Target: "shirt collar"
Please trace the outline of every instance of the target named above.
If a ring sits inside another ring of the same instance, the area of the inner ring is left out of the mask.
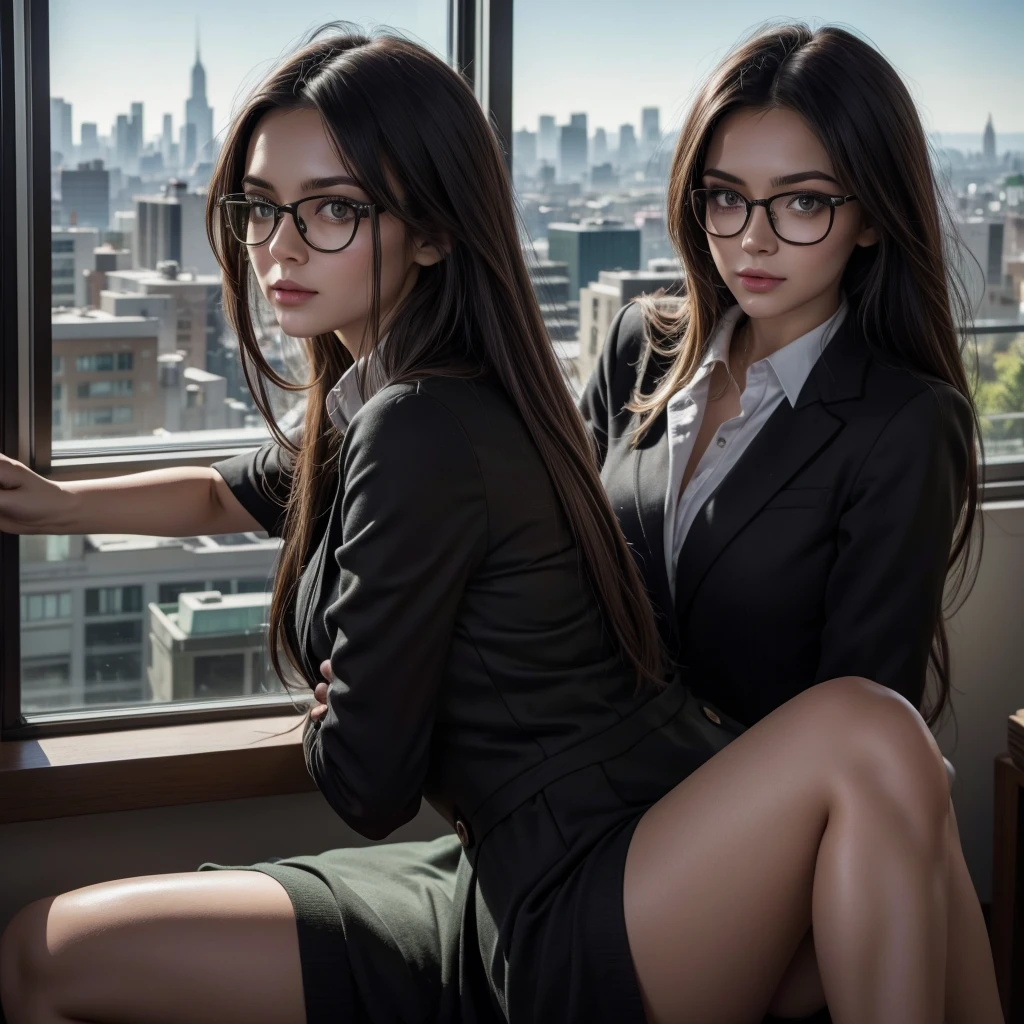
[[[829,319],[773,353],[766,358],[783,388],[791,406],[795,406],[801,392],[816,363],[831,339],[835,335],[847,314],[848,306],[844,298],[836,312]]]
[[[365,356],[348,368],[328,394],[326,400],[326,409],[331,422],[340,433],[344,433],[355,414],[362,408],[364,401],[360,388],[360,373],[365,361]]]

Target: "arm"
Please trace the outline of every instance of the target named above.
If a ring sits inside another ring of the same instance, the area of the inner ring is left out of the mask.
[[[897,690],[918,708],[923,695],[931,640],[939,617],[953,534],[964,498],[969,458],[974,458],[972,416],[967,402],[949,386],[937,385],[911,398],[881,431],[852,488],[850,503],[839,522],[838,555],[826,588],[825,619],[817,681],[845,675],[862,675]]]
[[[309,771],[333,808],[350,825],[368,838],[383,838],[417,813],[427,769],[436,695],[445,673],[449,646],[466,585],[486,550],[486,505],[475,453],[456,417],[428,395],[402,393],[367,406],[352,423],[343,453],[342,540],[334,555],[340,569],[338,595],[325,614],[335,633],[326,711],[317,725],[307,727],[304,745]]]

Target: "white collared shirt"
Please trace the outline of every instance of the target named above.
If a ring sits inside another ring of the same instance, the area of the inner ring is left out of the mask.
[[[326,397],[326,407],[329,418],[339,433],[344,434],[354,416],[364,404],[359,385],[359,370],[364,360],[360,360],[346,370]]]
[[[664,554],[671,588],[674,597],[677,561],[687,534],[704,503],[711,496],[785,397],[793,406],[820,355],[844,319],[848,308],[844,300],[833,317],[765,358],[751,364],[747,370],[746,385],[740,399],[741,413],[721,425],[698,463],[682,494],[679,489],[706,410],[711,376],[715,364],[721,362],[727,367],[732,334],[743,310],[737,305],[728,310],[716,327],[704,361],[691,382],[670,399],[667,408],[669,468],[665,502]]]

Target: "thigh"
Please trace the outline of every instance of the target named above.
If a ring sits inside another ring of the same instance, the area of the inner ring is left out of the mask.
[[[29,905],[15,917],[4,936],[4,997],[27,1019],[68,1019],[130,1024],[303,1024],[305,1012],[295,916],[287,893],[277,881],[259,872],[226,871],[145,876],[93,885]]]
[[[905,774],[899,766],[909,759],[945,802],[948,798],[941,758],[923,720],[901,696],[867,681],[836,680],[808,689],[745,732],[673,789],[644,815],[634,834],[624,867],[623,896],[627,933],[638,979],[652,1019],[702,1023],[760,1021],[773,1000],[810,927],[816,860],[829,815],[829,801],[852,769],[871,773],[873,756],[882,759],[881,773],[898,790]]]

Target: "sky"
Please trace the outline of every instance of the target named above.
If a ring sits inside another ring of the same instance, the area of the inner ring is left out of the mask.
[[[854,30],[874,43],[903,73],[930,132],[979,135],[990,112],[998,134],[1024,133],[1024,4],[1017,0],[936,0],[927,4],[909,0],[780,0],[777,8],[749,0],[731,0],[727,5],[687,0],[515,0],[513,126],[536,129],[539,114],[552,114],[563,124],[571,112],[587,111],[591,130],[600,125],[614,132],[622,122],[638,123],[642,106],[659,106],[663,129],[676,128],[698,83],[737,40],[766,19],[801,19],[815,26],[832,22]],[[51,93],[72,103],[75,142],[81,121],[97,121],[101,135],[134,100],[145,103],[147,139],[159,132],[163,112],[173,113],[176,134],[183,116],[198,25],[216,131],[222,128],[234,105],[306,30],[335,18],[395,27],[445,56],[447,44],[447,0],[360,0],[350,3],[304,0],[291,6],[265,0],[89,0],[50,0]]]

